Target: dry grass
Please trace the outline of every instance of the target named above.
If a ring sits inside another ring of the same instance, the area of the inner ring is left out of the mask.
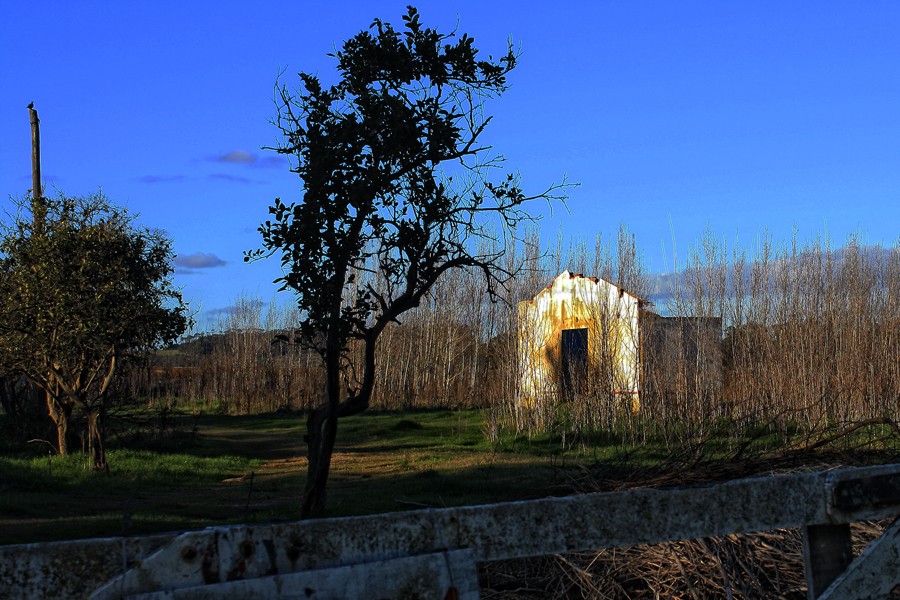
[[[669,598],[687,598],[698,600],[709,598],[750,599],[806,599],[806,593],[801,532],[791,529],[665,543],[525,560],[495,562],[483,565],[479,574],[484,599],[547,598],[648,599]],[[856,552],[881,533],[888,522],[856,523],[850,528]]]

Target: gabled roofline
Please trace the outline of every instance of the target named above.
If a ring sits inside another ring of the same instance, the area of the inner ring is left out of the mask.
[[[551,289],[555,281],[564,275],[568,274],[569,279],[581,278],[586,279],[596,284],[602,281],[610,285],[619,290],[620,295],[627,294],[638,301],[640,309],[646,306],[654,306],[654,303],[647,300],[628,291],[617,284],[603,277],[591,276],[586,276],[580,273],[574,273],[566,269],[555,277],[552,282],[544,287],[531,298],[518,302],[517,305],[528,303],[533,303],[538,296],[545,291]]]
[[[579,278],[587,279],[595,283],[602,281],[614,287],[620,291],[620,294],[625,293],[636,299],[643,304],[652,306],[653,303],[627,290],[616,283],[605,278],[596,276],[586,276],[581,273],[575,273],[571,272],[566,269],[555,278],[554,281],[568,272],[570,279]]]

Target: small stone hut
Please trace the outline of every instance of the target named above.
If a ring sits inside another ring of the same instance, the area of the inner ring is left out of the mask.
[[[532,299],[518,303],[519,405],[524,409],[557,397],[573,398],[579,395],[605,393],[620,397],[634,412],[640,408],[641,349],[640,316],[646,301],[606,280],[565,271]]]

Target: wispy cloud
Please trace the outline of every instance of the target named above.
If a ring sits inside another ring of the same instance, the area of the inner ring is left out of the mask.
[[[252,184],[263,183],[259,181],[251,179],[241,176],[232,175],[228,174],[216,173],[218,174],[210,174],[208,178],[213,179],[244,184]]]
[[[213,317],[223,315],[230,315],[241,312],[258,310],[264,307],[265,303],[261,300],[257,299],[246,299],[248,300],[243,300],[236,304],[218,308],[214,308],[204,312],[210,317]]]
[[[215,162],[252,164],[257,161],[257,156],[244,150],[233,150],[212,159]]]
[[[151,184],[161,183],[180,182],[188,178],[184,175],[163,176],[153,175],[147,175],[137,179],[139,182]]]
[[[177,256],[174,261],[176,267],[182,268],[189,272],[193,272],[198,269],[205,269],[226,266],[226,262],[214,254],[210,253],[197,252],[193,254]]]
[[[212,162],[231,164],[240,164],[259,169],[267,169],[284,168],[290,164],[284,156],[267,156],[261,157],[245,150],[238,149],[229,151],[223,154],[208,159]]]
[[[285,168],[289,167],[289,161],[283,156],[267,156],[258,160],[253,166],[260,168]]]
[[[44,187],[52,186],[65,181],[64,178],[55,175],[49,174],[42,174],[42,182]],[[32,178],[31,174],[26,174],[18,177],[18,181],[25,182],[32,182]],[[46,188],[45,193],[46,195]]]

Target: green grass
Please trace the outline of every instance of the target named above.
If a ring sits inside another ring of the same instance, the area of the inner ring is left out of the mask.
[[[304,418],[294,413],[250,416],[184,415],[172,418],[181,434],[164,440],[128,438],[131,447],[108,450],[109,474],[91,472],[85,456],[49,457],[33,445],[0,455],[0,544],[198,528],[218,523],[255,522],[298,518],[305,471]],[[446,506],[545,496],[553,482],[549,462],[538,453],[506,454],[499,458],[481,434],[482,420],[480,411],[425,411],[399,414],[372,412],[341,420],[329,488],[329,516],[354,515],[432,506]]]
[[[165,437],[121,437],[129,446],[108,450],[109,474],[91,472],[84,456],[49,457],[33,444],[7,449],[0,456],[0,544],[191,529],[237,522],[265,522],[298,518],[305,473],[304,418],[298,414],[280,413],[253,416],[183,415],[171,417],[178,434]],[[606,432],[573,440],[552,433],[528,437],[506,434],[494,445],[485,438],[482,411],[431,410],[394,413],[372,411],[341,420],[329,484],[327,517],[529,499],[572,492],[572,479],[584,474],[583,464],[603,469],[602,478],[629,477],[643,469],[645,473],[665,471],[672,465],[672,448],[658,435],[649,442],[629,442],[624,432]],[[784,446],[785,436],[775,431],[747,429],[749,437],[741,437],[727,423],[701,447],[700,459],[720,460],[745,441],[755,454]]]

